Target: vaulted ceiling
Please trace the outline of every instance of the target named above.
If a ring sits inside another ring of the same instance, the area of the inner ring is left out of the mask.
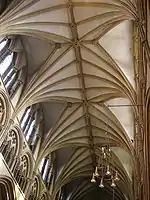
[[[43,138],[37,162],[44,156],[54,151],[56,152],[59,168],[64,167],[57,179],[53,194],[55,196],[60,187],[82,177],[88,178],[92,175],[93,169],[97,162],[98,148],[109,143],[113,151],[114,163],[111,165],[120,172],[121,180],[117,190],[118,199],[131,198],[132,172],[132,157],[134,149],[134,143],[132,142],[134,138],[134,118],[136,110],[130,104],[136,104],[136,87],[135,78],[136,70],[134,66],[133,31],[134,33],[133,25],[136,18],[136,5],[134,1],[126,0],[57,0],[53,1],[47,0],[32,0],[20,1],[14,0],[12,4],[3,13],[0,18],[1,28],[0,32],[2,36],[7,35],[20,35],[25,50],[28,63],[28,79],[19,101],[18,101],[15,114],[17,114],[30,105],[40,103],[43,110],[44,120],[45,126],[43,134]],[[93,186],[86,184],[87,189]],[[110,193],[109,185],[106,193]],[[76,152],[72,156],[73,149]]]

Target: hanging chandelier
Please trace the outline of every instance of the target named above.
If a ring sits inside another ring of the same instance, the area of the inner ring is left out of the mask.
[[[120,179],[119,178],[118,171],[110,167],[110,161],[112,161],[112,153],[109,145],[105,147],[101,147],[100,150],[99,154],[98,163],[96,167],[95,166],[95,171],[93,173],[91,181],[92,183],[99,182],[99,186],[100,188],[104,188],[105,187],[104,184],[105,181],[109,183],[112,188],[115,188],[117,184],[117,183]]]

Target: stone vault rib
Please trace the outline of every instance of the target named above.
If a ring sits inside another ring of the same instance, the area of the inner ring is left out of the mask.
[[[14,34],[34,35],[39,38],[46,39],[54,47],[48,58],[26,87],[17,108],[16,113],[28,106],[36,103],[56,101],[64,102],[72,104],[72,111],[66,116],[65,112],[58,120],[55,125],[48,133],[48,137],[43,141],[44,147],[40,154],[41,158],[49,153],[63,147],[76,145],[88,147],[89,143],[93,160],[89,165],[91,170],[91,164],[96,165],[96,159],[94,155],[96,145],[99,146],[105,144],[106,118],[110,118],[109,132],[109,142],[114,146],[121,147],[129,152],[134,151],[131,142],[121,124],[108,108],[100,108],[100,103],[104,103],[108,100],[118,97],[122,97],[130,99],[131,103],[135,103],[135,92],[126,76],[115,62],[114,60],[101,45],[100,40],[111,30],[125,20],[132,20],[136,17],[135,7],[132,2],[128,1],[114,0],[101,0],[98,2],[94,1],[88,2],[71,0],[66,2],[62,0],[51,1],[45,0],[46,4],[42,4],[42,0],[37,1],[31,0],[18,2],[13,3],[0,18],[2,26],[1,31],[1,35]],[[84,10],[86,16],[81,16],[79,10]],[[63,175],[59,180],[65,183]],[[86,13],[85,9],[91,9],[91,12]],[[77,174],[74,172],[71,177],[75,178]],[[69,115],[70,121],[66,120]],[[84,173],[88,169],[85,167]],[[82,175],[81,170],[78,175]]]

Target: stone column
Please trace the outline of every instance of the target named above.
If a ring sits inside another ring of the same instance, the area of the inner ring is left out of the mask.
[[[12,166],[14,161],[14,154],[12,149],[10,152],[10,158],[8,162],[8,166],[10,167],[10,170]]]
[[[15,167],[16,169],[19,164],[20,159],[17,155],[14,159],[14,162],[11,168],[12,168],[11,172],[12,171],[13,174],[15,170]]]
[[[0,148],[0,150],[3,156],[3,152],[7,144],[7,141],[5,139]]]

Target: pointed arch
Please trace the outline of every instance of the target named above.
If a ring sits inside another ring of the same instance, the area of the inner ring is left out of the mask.
[[[1,128],[5,126],[6,126],[6,125],[8,122],[10,118],[10,112],[11,114],[10,108],[11,110],[9,100],[4,90],[0,89],[0,126]]]
[[[8,200],[12,199],[10,200],[15,200],[16,196],[14,190],[15,192],[15,188],[14,185],[12,181],[9,177],[5,176],[1,176],[0,174],[0,188],[2,193],[1,194],[4,199],[4,200]]]

